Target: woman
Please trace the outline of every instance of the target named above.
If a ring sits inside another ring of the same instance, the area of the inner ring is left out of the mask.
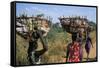
[[[41,27],[41,29],[38,29],[38,27],[34,27],[34,32],[33,30],[30,36],[29,46],[28,51],[28,59],[31,65],[32,64],[40,64],[40,61],[39,63],[41,56],[48,50],[47,39],[46,41],[46,36],[49,31],[50,28],[49,28],[47,23],[45,23],[44,26]],[[38,48],[38,39],[40,39],[43,45],[43,49],[37,51],[36,49]]]
[[[87,59],[88,61],[90,50],[92,44],[92,48],[93,46],[92,41],[89,35],[89,33],[87,33],[86,44],[85,43],[85,48],[87,55]]]
[[[72,43],[70,43],[67,47],[67,62],[80,62],[80,45],[78,41],[77,43],[77,33],[72,33]]]

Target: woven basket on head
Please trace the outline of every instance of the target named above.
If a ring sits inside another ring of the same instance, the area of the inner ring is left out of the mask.
[[[60,17],[59,19],[63,29],[67,31],[66,32],[72,33],[75,32],[82,31],[83,32],[89,27],[87,18],[83,18],[83,17],[78,16],[76,17]]]

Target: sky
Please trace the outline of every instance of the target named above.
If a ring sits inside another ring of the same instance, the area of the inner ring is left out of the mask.
[[[94,7],[89,7],[75,6],[71,6],[57,5],[53,5],[43,4],[39,4],[25,3],[16,3],[16,16],[18,16],[24,12],[25,13],[29,16],[40,14],[44,13],[43,14],[46,16],[44,17],[48,16],[52,17],[53,20],[51,21],[55,22],[59,22],[59,19],[57,19],[61,16],[66,16],[64,17],[71,16],[87,16],[87,18],[91,21],[96,22],[96,8]]]

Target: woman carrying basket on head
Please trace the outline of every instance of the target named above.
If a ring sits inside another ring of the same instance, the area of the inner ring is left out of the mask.
[[[80,45],[78,41],[77,43],[77,33],[72,33],[72,43],[70,43],[67,47],[67,56],[66,59],[67,57],[67,62],[80,62]]]

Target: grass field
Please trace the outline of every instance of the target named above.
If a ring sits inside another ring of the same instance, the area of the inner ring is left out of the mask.
[[[65,58],[64,58],[66,55],[66,47],[71,41],[71,34],[65,32],[62,32],[54,34],[54,36],[53,36],[49,39],[48,40],[48,51],[44,54],[42,56],[41,64],[56,63],[61,63],[65,62]],[[28,40],[23,39],[22,37],[17,34],[16,35],[16,45],[17,43],[16,48],[16,61],[17,65],[29,65],[29,63],[27,59],[27,51],[29,44],[28,45]],[[94,32],[91,32],[90,36],[91,36],[94,47],[95,48],[91,48],[90,55],[89,54],[90,60],[90,61],[95,60],[96,54],[96,31],[92,31]],[[86,53],[84,47],[85,43],[83,43],[83,61],[86,61]],[[42,49],[42,45],[39,39],[38,44],[38,49],[36,50],[38,50]]]

